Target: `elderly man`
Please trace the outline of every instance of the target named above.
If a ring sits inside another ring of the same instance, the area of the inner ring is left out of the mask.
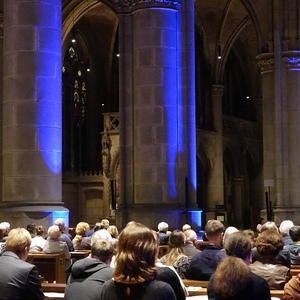
[[[197,237],[197,235],[195,231],[191,229],[189,229],[184,231],[184,234],[186,238],[186,242],[183,248],[184,252],[185,255],[189,256],[193,256],[201,252],[197,247],[198,242]]]
[[[158,225],[159,244],[162,245],[168,245],[169,235],[167,232],[168,232],[168,229],[169,225],[165,222],[160,222]]]
[[[4,252],[0,258],[0,300],[5,299],[40,300],[44,300],[44,296],[41,288],[41,284],[39,278],[38,269],[32,264],[25,262],[26,258],[27,258],[31,242],[31,237],[29,232],[24,228],[15,228],[17,229],[12,229],[8,235],[7,242],[6,252]]]

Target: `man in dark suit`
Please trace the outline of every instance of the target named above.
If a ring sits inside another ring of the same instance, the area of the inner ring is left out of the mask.
[[[34,300],[44,300],[44,295],[41,288],[41,284],[39,278],[38,269],[32,264],[25,262],[26,258],[27,258],[31,242],[31,237],[29,232],[24,228],[15,228],[17,229],[12,229],[8,235],[6,250],[0,258],[0,300],[11,299]]]
[[[112,278],[113,276],[113,269],[109,267],[112,259],[114,250],[113,246],[110,242],[100,239],[95,241],[92,245],[91,252],[91,257],[79,260],[74,263],[71,270],[71,274],[69,277],[67,286],[65,292],[65,300],[83,300],[81,299],[90,300],[96,300],[100,299],[101,290],[104,282]]]
[[[184,231],[184,234],[186,238],[186,242],[183,248],[184,252],[184,254],[191,257],[201,252],[198,248],[196,248],[198,243],[197,236],[196,232],[194,230],[190,229]]]

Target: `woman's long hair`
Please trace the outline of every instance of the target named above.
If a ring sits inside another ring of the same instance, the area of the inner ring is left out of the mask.
[[[90,229],[90,225],[88,223],[84,222],[79,222],[76,227],[76,235],[73,240],[73,244],[75,247],[81,242],[82,238],[86,236],[86,234],[89,230]]]
[[[224,247],[228,256],[222,260],[222,261],[218,266],[214,275],[214,288],[215,292],[225,298],[229,298],[234,296],[241,290],[246,286],[249,281],[251,276],[251,272],[248,266],[244,260],[250,257],[251,251],[251,241],[249,237],[245,234],[241,232],[235,232],[228,236],[225,242]]]
[[[154,280],[157,272],[156,262],[158,253],[158,247],[157,240],[152,231],[147,227],[139,223],[132,222],[123,229],[119,236],[118,246],[116,258],[116,267],[114,273],[114,280],[118,282],[136,283]]]
[[[169,238],[169,250],[165,264],[165,265],[170,266],[174,266],[172,267],[177,268],[177,264],[180,258],[184,257],[184,252],[183,248],[185,241],[185,236],[183,232],[179,230],[174,230],[171,234]]]

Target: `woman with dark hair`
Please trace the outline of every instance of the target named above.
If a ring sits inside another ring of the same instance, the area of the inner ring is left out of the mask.
[[[173,290],[170,285],[164,282],[156,280],[157,270],[156,263],[158,251],[157,239],[149,228],[139,223],[130,223],[124,228],[119,237],[118,250],[116,257],[116,267],[114,271],[114,278],[106,282],[103,287],[101,294],[101,300],[121,300],[125,299],[140,300],[177,300]]]
[[[251,272],[248,266],[251,258],[251,241],[249,237],[242,232],[235,232],[228,236],[228,237],[225,241],[224,247],[227,255],[218,266],[215,272],[210,278],[207,289],[208,299],[219,300],[227,299],[242,300],[262,299],[267,300],[271,299],[269,286],[264,279]]]
[[[174,230],[170,235],[168,244],[169,248],[169,252],[167,254],[160,258],[160,262],[165,265],[174,267],[180,277],[180,278],[185,279],[186,277],[187,268],[188,268],[191,258],[191,257],[185,255],[183,247],[184,247],[186,238],[183,232],[179,230]]]

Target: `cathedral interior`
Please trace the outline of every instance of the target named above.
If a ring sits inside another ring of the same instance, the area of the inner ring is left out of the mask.
[[[75,226],[80,220],[93,224],[105,217],[121,228],[133,219],[153,228],[161,221],[166,221],[172,229],[179,228],[186,223],[192,223],[195,229],[202,229],[207,220],[216,218],[238,228],[255,228],[259,217],[263,216],[278,223],[287,218],[299,223],[300,195],[300,110],[298,98],[300,61],[300,3],[296,0],[102,0],[51,0],[39,2],[28,0],[1,0],[2,27],[0,49],[2,113],[0,119],[2,126],[0,155],[1,179],[0,219],[23,227],[31,221],[48,225],[60,214],[66,217],[70,226]]]

